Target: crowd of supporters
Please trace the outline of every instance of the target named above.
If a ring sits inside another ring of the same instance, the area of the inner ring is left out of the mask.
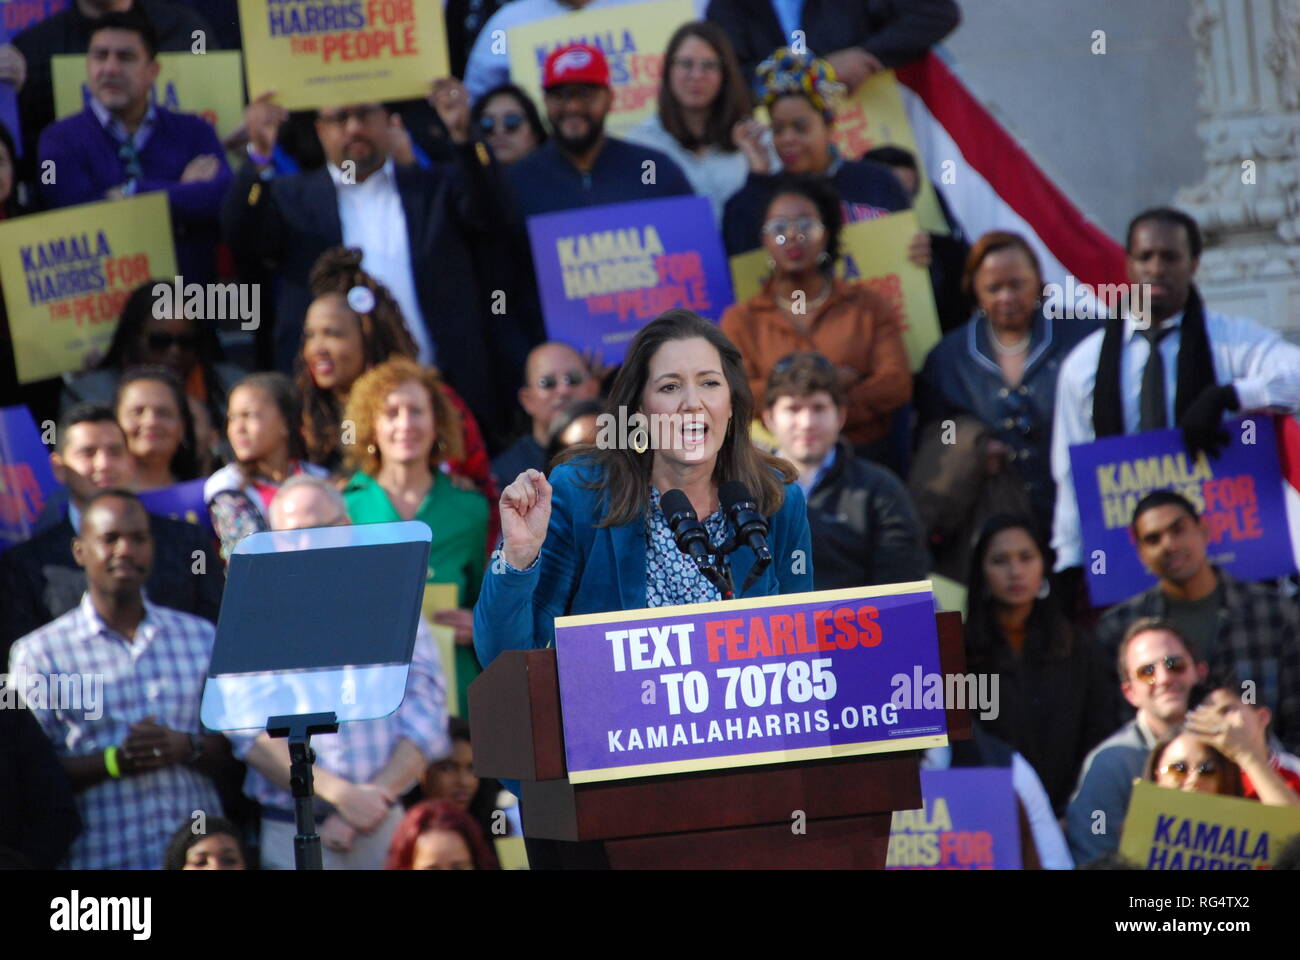
[[[228,561],[241,539],[258,531],[418,519],[434,532],[427,580],[453,599],[420,626],[405,701],[397,713],[315,740],[319,828],[327,868],[495,869],[494,839],[520,831],[514,796],[474,774],[466,689],[478,672],[471,614],[498,531],[497,492],[528,468],[545,470],[566,447],[595,442],[610,372],[599,353],[547,338],[525,223],[533,214],[691,194],[707,197],[726,253],[765,250],[768,268],[759,292],[726,308],[720,328],[742,352],[764,442],[794,466],[807,501],[818,590],[917,581],[937,571],[964,586],[967,669],[1000,677],[1001,705],[966,755],[926,760],[1009,766],[1042,865],[1065,869],[1115,853],[1132,780],[1300,806],[1300,614],[1293,580],[1246,584],[1207,560],[1208,531],[1193,503],[1168,490],[1143,497],[1130,518],[1135,550],[1158,584],[1103,612],[1088,597],[1068,447],[1100,437],[1177,426],[1191,455],[1218,455],[1225,414],[1300,408],[1300,351],[1269,327],[1209,309],[1193,282],[1203,243],[1197,223],[1169,207],[1136,212],[1125,238],[1129,282],[1150,287],[1150,318],[1059,319],[1044,308],[1044,276],[1031,243],[1011,231],[917,233],[899,254],[929,272],[943,334],[915,376],[894,306],[838,271],[845,226],[913,207],[921,159],[893,146],[848,158],[834,143],[836,106],[877,72],[916,61],[959,23],[953,0],[713,0],[671,35],[655,114],[619,136],[609,132],[610,68],[600,48],[574,44],[550,55],[537,104],[490,42],[493,32],[619,0],[447,0],[445,10],[454,76],[432,78],[428,99],[284,111],[268,91],[252,91],[241,129],[222,143],[203,119],[167,109],[151,97],[159,51],[190,50],[193,30],[207,31],[209,49],[239,43],[232,3],[221,0],[79,0],[0,47],[0,79],[18,88],[23,155],[0,125],[0,200],[4,217],[159,190],[169,199],[179,271],[187,282],[234,281],[261,292],[251,344],[215,319],[159,306],[153,277],[126,300],[110,348],[91,368],[20,386],[7,329],[0,343],[0,405],[25,404],[37,423],[57,423],[50,461],[60,485],[29,540],[0,554],[0,661],[14,678],[76,674],[103,677],[102,711],[37,704],[0,712],[0,861],[35,867],[186,869],[292,868],[294,831],[286,745],[263,734],[213,736],[197,717]],[[54,120],[51,56],[85,55],[89,98],[81,113]],[[201,516],[151,514],[140,496],[199,481]],[[428,627],[451,632],[453,659],[443,659]]]

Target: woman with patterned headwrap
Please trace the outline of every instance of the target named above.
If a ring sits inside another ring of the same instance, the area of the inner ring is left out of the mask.
[[[825,60],[783,48],[759,65],[756,75],[756,97],[768,109],[774,146],[785,172],[827,180],[840,194],[843,222],[849,224],[909,208],[912,203],[888,167],[871,161],[845,159],[831,142],[836,104],[844,92],[844,85],[838,82],[833,68]],[[727,202],[723,222],[724,240],[729,256],[760,247],[763,218],[776,179],[766,151],[761,148],[761,128],[751,127],[739,142],[751,169],[745,185]],[[921,231],[908,246],[908,258],[920,266],[929,266],[929,237]]]

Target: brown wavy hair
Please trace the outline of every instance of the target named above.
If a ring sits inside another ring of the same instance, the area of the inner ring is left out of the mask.
[[[330,295],[340,295],[345,305],[348,291],[357,286],[366,287],[374,295],[375,308],[366,314],[353,313],[361,332],[364,361],[367,369],[396,356],[414,359],[419,351],[404,323],[399,305],[385,286],[361,268],[362,250],[340,246],[325,251],[312,267],[309,280],[313,300]],[[321,390],[315,385],[303,356],[306,339],[306,324],[295,362],[295,381],[302,400],[302,431],[309,461],[334,469],[341,463],[341,407],[333,391]]]
[[[429,395],[434,418],[435,442],[430,452],[429,467],[436,471],[443,460],[455,460],[463,457],[464,444],[460,417],[443,388],[441,379],[434,369],[422,366],[409,358],[397,356],[367,371],[356,381],[349,395],[345,417],[356,425],[354,442],[347,447],[345,458],[349,466],[373,476],[377,474],[383,459],[376,440],[375,421],[388,394],[405,383],[414,382],[424,387]]]
[[[752,107],[750,95],[731,40],[721,28],[709,21],[695,21],[684,24],[672,35],[665,52],[658,102],[659,118],[665,130],[687,150],[695,150],[704,146],[713,146],[725,152],[736,152],[731,132],[736,123],[750,115]],[[698,139],[685,122],[682,107],[673,94],[667,78],[679,48],[690,37],[697,38],[713,48],[721,65],[721,85],[717,96],[711,105],[703,136]]]
[[[719,327],[689,310],[677,307],[664,313],[636,333],[612,386],[606,407],[615,417],[621,406],[631,414],[640,411],[651,360],[665,342],[698,338],[704,339],[718,351],[731,395],[732,419],[716,461],[712,479],[716,486],[728,481],[741,481],[754,496],[760,512],[770,517],[783,505],[786,485],[798,477],[790,463],[759,450],[751,440],[750,429],[755,407],[741,354]],[[559,463],[582,457],[603,468],[604,476],[593,481],[580,481],[589,489],[604,489],[605,513],[598,526],[620,526],[646,514],[650,499],[652,452],[638,453],[622,444],[606,450],[594,445],[575,445],[560,454]]]

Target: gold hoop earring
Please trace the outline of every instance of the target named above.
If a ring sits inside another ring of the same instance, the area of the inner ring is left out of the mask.
[[[648,440],[644,439],[639,446],[634,442],[629,439],[629,445],[633,451],[639,454],[644,454],[648,448]]]

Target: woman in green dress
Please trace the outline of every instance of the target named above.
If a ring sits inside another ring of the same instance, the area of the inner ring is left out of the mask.
[[[473,648],[472,611],[485,569],[489,506],[483,494],[455,486],[442,467],[464,454],[460,420],[435,371],[404,357],[393,357],[367,371],[355,382],[349,394],[344,420],[356,426],[346,448],[348,463],[356,469],[343,495],[354,524],[418,520],[430,526],[432,537],[427,583],[455,585],[459,609],[442,611],[434,621],[454,629],[456,642],[455,680],[460,715],[466,714],[468,684],[480,671]]]

